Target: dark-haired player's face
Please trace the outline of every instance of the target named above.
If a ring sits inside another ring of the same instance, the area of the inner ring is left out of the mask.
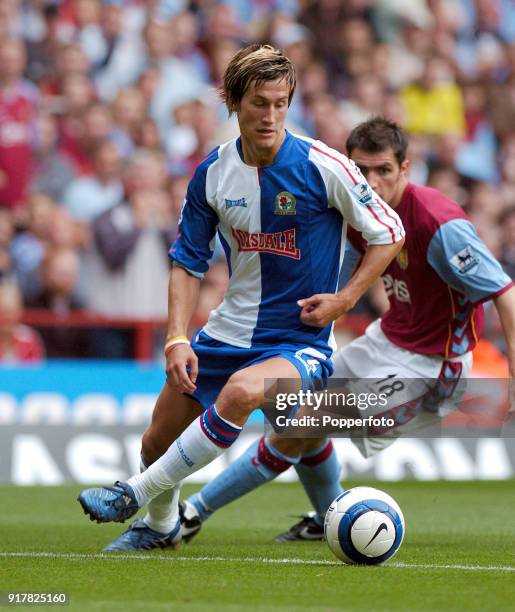
[[[257,87],[252,83],[242,99],[237,112],[240,131],[243,138],[249,146],[257,150],[267,150],[275,154],[279,148],[284,136],[284,124],[288,109],[289,88],[285,79],[263,82]]]
[[[407,173],[410,161],[406,160],[399,165],[392,148],[388,148],[383,151],[375,153],[366,152],[360,149],[354,149],[351,153],[350,157],[360,169],[369,184],[376,193],[384,200],[392,206],[396,206],[399,202],[407,183]]]

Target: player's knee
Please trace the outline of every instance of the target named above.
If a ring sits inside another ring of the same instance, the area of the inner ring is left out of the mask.
[[[230,377],[224,389],[224,398],[226,404],[241,412],[250,413],[253,409],[257,407],[262,403],[263,393],[263,380],[255,380],[249,377],[244,377],[237,373]]]

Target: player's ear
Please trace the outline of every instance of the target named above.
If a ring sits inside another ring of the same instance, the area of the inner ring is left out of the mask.
[[[408,175],[410,163],[410,160],[406,159],[401,163],[400,167],[400,171],[401,175],[406,176]]]

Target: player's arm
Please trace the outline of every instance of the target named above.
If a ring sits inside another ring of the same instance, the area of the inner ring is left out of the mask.
[[[167,344],[176,343],[166,349],[166,369],[168,381],[181,392],[192,393],[196,390],[195,384],[198,373],[198,359],[190,345],[183,341],[187,339],[189,322],[197,306],[200,288],[200,282],[209,266],[208,262],[213,254],[215,235],[218,223],[218,217],[207,201],[206,194],[206,170],[200,167],[196,172],[188,187],[187,195],[180,215],[177,237],[168,254],[173,263],[169,278]]]
[[[321,150],[313,155],[313,160],[323,178],[327,192],[328,205],[338,209],[346,221],[356,230],[361,233],[367,244],[366,253],[355,273],[347,285],[334,294],[318,294],[297,302],[302,309],[300,318],[305,324],[320,327],[324,327],[352,308],[360,298],[382,273],[404,244],[404,228],[399,217],[370,187],[357,167],[344,156],[330,149]]]
[[[369,245],[363,258],[359,266],[347,285],[336,294],[341,300],[347,304],[346,311],[353,307],[359,299],[372,285],[381,275],[390,262],[398,253],[401,249],[404,243],[404,237],[398,241],[389,245]]]
[[[353,308],[356,303],[377,279],[402,247],[404,238],[391,245],[369,245],[359,266],[347,285],[335,294],[318,294],[298,301],[298,305],[302,308],[301,319],[305,324],[320,327],[324,327]]]
[[[182,338],[187,338],[189,323],[198,303],[200,288],[200,279],[178,265],[174,265],[171,270],[169,278],[168,299],[168,313],[167,340],[171,341]],[[189,344],[178,343],[166,353],[166,371],[168,380],[181,392],[193,393],[196,389],[195,385],[198,373],[198,360],[194,352]]]
[[[515,286],[512,285],[509,290],[495,297],[493,301],[498,312],[506,342],[507,355],[509,364],[510,379],[509,390],[509,408],[511,417],[515,417]]]
[[[445,282],[465,294],[475,306],[489,300],[493,301],[499,314],[506,342],[511,379],[515,374],[515,290],[512,282],[499,263],[480,238],[471,222],[464,219],[454,219],[442,225],[434,235],[428,249],[428,262]],[[510,410],[515,412],[515,400],[512,382],[510,396]]]

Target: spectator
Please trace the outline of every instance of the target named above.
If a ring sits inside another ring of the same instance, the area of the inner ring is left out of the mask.
[[[157,125],[155,121],[149,117],[145,117],[140,124],[139,128],[134,137],[134,144],[136,148],[143,149],[152,150],[155,152],[160,152],[161,150],[160,134]]]
[[[190,65],[172,55],[173,47],[173,40],[171,36],[171,24],[162,22],[150,21],[145,30],[145,41],[148,54],[146,64],[157,68],[158,78],[150,104],[150,115],[157,123],[161,130],[167,130],[170,125],[171,113],[176,106],[184,101],[192,98],[202,91],[202,80],[200,74],[192,70]]]
[[[385,92],[380,79],[370,74],[364,74],[356,79],[353,83],[352,88],[352,94],[350,98],[341,102],[340,107],[344,117],[345,122],[349,129],[353,128],[358,124],[374,116],[381,114],[384,107],[385,99]]]
[[[27,201],[27,226],[15,236],[11,245],[11,254],[14,271],[20,288],[25,299],[30,299],[38,290],[38,270],[44,255],[49,239],[53,216],[57,206],[54,200],[45,194],[35,193],[30,195]]]
[[[345,3],[333,0],[309,0],[306,5],[299,18],[300,23],[306,26],[313,34],[315,41],[315,46],[321,59],[332,68],[338,61],[340,52],[339,45],[339,39],[340,29],[346,15]]]
[[[462,206],[465,205],[467,194],[461,184],[461,177],[455,169],[453,165],[438,161],[432,165],[427,178],[427,185],[442,192],[448,197],[455,201]]]
[[[165,188],[166,170],[164,157],[148,151],[137,151],[127,168],[125,181],[127,200],[99,216],[93,224],[94,248],[89,256],[88,269],[88,284],[96,289],[88,294],[88,308],[94,312],[108,316],[128,318],[165,318],[167,310],[167,287],[169,267],[167,250],[172,238],[176,223]],[[94,335],[94,353],[118,358],[131,356],[131,340],[129,334],[116,330],[106,331]]]
[[[506,205],[512,204],[515,200],[515,130],[506,134],[506,135],[501,141],[499,149],[500,172],[502,180],[501,187],[502,198]]]
[[[101,25],[101,4],[99,0],[75,0],[74,5],[74,24],[75,28],[74,37],[85,53],[93,69],[103,63],[107,55],[108,51],[107,43],[104,37]]]
[[[45,194],[57,201],[61,201],[66,187],[76,176],[75,166],[71,160],[58,146],[58,122],[55,115],[42,111],[37,115],[34,149],[33,148],[34,162],[30,187],[31,191]]]
[[[458,154],[456,161],[456,166],[460,173],[473,179],[496,183],[498,179],[496,164],[496,144],[494,131],[486,112],[486,93],[479,82],[468,82],[462,86],[465,114],[465,140]]]
[[[99,145],[104,141],[111,138],[113,135],[114,125],[111,110],[109,106],[100,102],[93,102],[82,111],[75,123],[75,128],[73,133],[68,133],[63,144],[64,151],[74,160],[78,173],[83,174],[91,174],[93,171],[93,155]]]
[[[165,318],[167,309],[167,288],[169,267],[167,251],[172,236],[169,228],[174,225],[166,191],[152,190],[137,190],[129,194],[128,201],[103,214],[94,223],[95,249],[91,255],[88,279],[96,290],[88,294],[89,310],[108,316],[123,318]],[[101,330],[93,334],[92,352],[103,357],[126,358],[133,356],[131,334],[120,330]]]
[[[180,157],[180,166],[191,175],[196,167],[204,158],[213,146],[217,126],[216,119],[216,112],[209,100],[196,99],[177,107],[174,114],[176,126],[170,133],[168,137],[168,151],[173,162],[177,162]]]
[[[434,56],[427,63],[420,81],[406,86],[401,93],[401,97],[406,109],[406,127],[410,132],[435,135],[444,134],[455,134],[461,137],[464,133],[465,125],[463,98],[460,90],[454,80],[452,69],[441,57]]]
[[[177,14],[173,19],[171,23],[171,28],[173,43],[173,52],[174,56],[191,66],[192,72],[198,74],[201,79],[206,82],[209,80],[209,63],[204,53],[200,49],[199,44],[199,23],[194,13],[188,10]]]
[[[9,364],[32,363],[42,361],[45,355],[42,341],[36,331],[20,323],[23,312],[23,306],[21,294],[17,285],[13,282],[1,281],[0,286],[0,364]]]
[[[168,266],[167,249],[173,236],[175,220],[164,187],[164,160],[146,151],[139,151],[128,167],[126,183],[127,200],[97,218],[94,223],[95,256],[95,287],[102,277],[106,282],[102,283],[104,290],[99,290],[89,297],[91,306],[96,312],[116,316],[141,317],[162,316],[166,314],[166,292]],[[140,295],[137,302],[129,296]],[[163,180],[157,177],[163,171]]]
[[[41,89],[42,83],[50,81],[52,70],[53,72],[58,51],[62,44],[60,37],[59,18],[59,9],[57,4],[45,3],[41,10],[41,21],[42,29],[41,34],[38,39],[27,41],[27,77],[33,82],[38,83]],[[46,93],[43,89],[42,93],[43,97]]]
[[[117,145],[123,158],[127,158],[133,151],[135,143],[139,136],[141,130],[141,126],[146,116],[146,101],[144,95],[138,88],[132,87],[120,90],[113,101],[112,105],[115,127],[113,135],[113,140]]]
[[[57,247],[47,251],[39,271],[40,275],[40,286],[39,293],[25,305],[31,308],[44,309],[53,313],[57,319],[84,307],[83,303],[78,294],[79,270],[79,257],[76,251],[68,247]],[[47,357],[52,358],[66,358],[87,356],[88,348],[88,331],[80,328],[61,325],[56,327],[44,327],[39,331],[44,344]]]
[[[121,178],[121,161],[117,147],[112,143],[106,140],[98,144],[93,154],[93,174],[77,178],[70,183],[63,196],[63,204],[74,219],[81,222],[90,222],[96,217],[121,202],[123,195],[123,188]]]
[[[130,86],[136,79],[141,69],[141,59],[144,55],[145,51],[140,29],[133,21],[135,14],[133,9],[138,7],[124,7],[121,2],[111,1],[103,3],[101,21],[102,31],[105,47],[105,54],[101,61],[95,68],[94,79],[95,85],[101,99],[110,100],[114,98],[119,90]]]
[[[34,85],[24,79],[23,75],[26,65],[26,51],[22,41],[13,39],[3,39],[0,43],[0,115],[2,119],[0,127],[0,206],[14,208],[23,206],[29,183],[32,166],[31,137],[36,110],[37,96],[37,91]]]
[[[40,84],[41,88],[47,96],[59,96],[62,92],[63,84],[68,77],[77,75],[84,77],[89,77],[90,65],[88,58],[84,51],[79,44],[71,42],[61,42],[55,51],[54,66],[54,70],[49,71]]]
[[[11,212],[5,208],[0,208],[0,283],[14,275],[11,256],[10,254],[11,242],[14,235],[14,227]]]
[[[70,74],[63,78],[61,85],[61,96],[54,96],[52,107],[62,116],[59,123],[59,148],[71,159],[74,164],[76,172],[82,172],[81,157],[78,148],[77,142],[81,135],[83,130],[84,114],[95,98],[95,93],[87,76],[83,74]]]

